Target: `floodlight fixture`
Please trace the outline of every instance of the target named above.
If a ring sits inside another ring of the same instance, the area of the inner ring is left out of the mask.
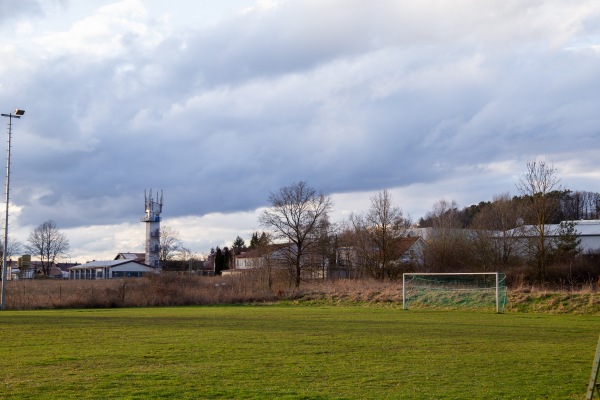
[[[21,109],[16,109],[14,114],[17,116],[21,116],[24,115],[25,111]]]

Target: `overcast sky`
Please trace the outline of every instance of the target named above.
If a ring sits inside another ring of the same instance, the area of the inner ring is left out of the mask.
[[[214,246],[230,245],[238,234],[247,240],[258,227],[257,210],[267,205],[269,193],[300,180],[334,197],[334,222],[368,209],[370,197],[380,189],[389,189],[396,204],[418,221],[439,199],[456,200],[461,208],[505,192],[516,194],[515,183],[529,160],[541,156],[557,168],[564,188],[600,192],[600,1],[365,0],[121,0],[0,0],[0,112],[26,109],[25,117],[13,122],[10,236],[24,242],[34,227],[52,218],[71,241],[70,261],[113,258],[118,252],[144,250],[144,190],[164,190],[163,224],[178,230],[187,248],[205,254]]]

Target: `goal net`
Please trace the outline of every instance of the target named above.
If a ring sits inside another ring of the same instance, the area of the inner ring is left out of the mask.
[[[507,293],[504,273],[491,272],[487,273],[403,273],[403,309],[429,307],[434,308],[455,309],[466,308],[470,309],[477,308],[485,308],[494,309],[499,313],[503,313],[506,302]]]

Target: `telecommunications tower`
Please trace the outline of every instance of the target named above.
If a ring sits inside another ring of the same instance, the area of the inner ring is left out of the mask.
[[[145,193],[145,216],[141,218],[141,221],[146,223],[145,263],[154,268],[159,268],[160,238],[160,223],[161,219],[160,215],[162,211],[163,201],[163,194],[161,189],[160,196],[157,190],[155,199],[152,193],[152,188],[150,191]]]

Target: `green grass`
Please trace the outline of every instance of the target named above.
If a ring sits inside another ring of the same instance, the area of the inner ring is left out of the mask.
[[[528,314],[499,314],[478,312],[406,311],[393,307],[272,305],[268,306],[239,306],[82,310],[7,311],[0,313],[0,397],[4,399],[128,398],[133,399],[171,398],[186,399],[434,399],[557,399],[584,398],[600,329],[600,318],[587,316]]]

